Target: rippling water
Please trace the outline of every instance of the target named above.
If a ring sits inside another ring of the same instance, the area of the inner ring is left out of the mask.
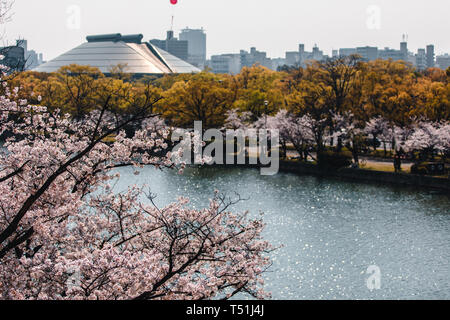
[[[131,169],[120,170],[122,177],[117,185],[118,191],[124,191],[129,184],[148,184],[158,196],[156,202],[160,207],[174,201],[178,195],[191,198],[193,207],[206,207],[215,189],[232,196],[236,192],[249,200],[236,205],[234,210],[249,210],[255,215],[263,210],[267,226],[264,237],[275,245],[285,246],[273,253],[274,264],[270,272],[266,274],[266,289],[272,293],[274,299],[450,299],[450,196],[436,192],[358,183],[281,173],[275,176],[260,176],[258,170],[248,169],[217,168],[187,169],[183,176],[171,171],[158,171],[152,168],[145,168],[139,176],[133,175]],[[370,265],[377,265],[381,271],[381,289],[370,291],[366,284],[367,276],[366,271]]]

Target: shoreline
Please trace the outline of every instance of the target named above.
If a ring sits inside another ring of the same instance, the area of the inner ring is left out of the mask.
[[[397,173],[380,171],[376,171],[364,169],[344,168],[336,170],[323,170],[312,164],[287,161],[282,160],[280,163],[280,171],[285,172],[289,172],[299,174],[310,174],[323,177],[330,177],[363,182],[373,182],[382,184],[399,185],[414,187],[421,187],[431,189],[435,189],[450,192],[450,179],[446,178],[420,175],[405,173]]]
[[[328,178],[336,178],[346,180],[362,182],[414,187],[424,188],[450,192],[450,179],[446,178],[429,176],[404,173],[397,173],[380,171],[376,171],[364,169],[344,168],[333,170],[324,170],[313,164],[307,163],[280,160],[280,165],[279,172],[288,173],[292,173],[302,175],[310,175]],[[259,164],[249,164],[246,160],[247,164],[237,165],[219,165],[215,164],[209,166],[224,167],[228,167],[239,168],[237,167],[258,169],[263,166]]]

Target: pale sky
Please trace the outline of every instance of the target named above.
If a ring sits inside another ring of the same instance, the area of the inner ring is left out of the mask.
[[[29,48],[44,53],[44,59],[49,60],[84,42],[86,35],[108,33],[143,33],[145,41],[154,38],[165,38],[165,33],[170,27],[171,15],[176,14],[174,27],[176,34],[187,26],[194,28],[205,28],[208,38],[208,54],[233,53],[255,46],[258,50],[267,52],[270,58],[284,57],[286,51],[297,50],[299,43],[304,43],[308,52],[316,44],[329,55],[333,49],[368,45],[372,46],[398,48],[403,34],[407,33],[409,37],[409,49],[415,52],[429,44],[435,44],[437,54],[450,52],[450,0],[237,0],[179,0],[179,4],[175,7],[170,4],[170,0],[129,0],[125,1],[111,0],[15,0],[12,21],[3,26],[4,42],[12,43],[18,37],[27,39]]]

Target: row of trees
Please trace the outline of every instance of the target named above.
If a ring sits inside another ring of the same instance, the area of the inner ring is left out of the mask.
[[[112,70],[111,77],[106,77],[95,68],[76,66],[63,67],[57,74],[43,74],[28,72],[17,75],[10,83],[10,88],[21,87],[21,97],[26,98],[32,103],[45,105],[50,108],[59,108],[76,116],[83,114],[102,102],[112,92],[117,93],[116,105],[125,108],[137,100],[145,100],[150,92],[156,92],[164,96],[164,101],[155,106],[155,112],[160,113],[176,127],[191,126],[194,120],[202,120],[207,128],[220,128],[224,125],[226,111],[236,109],[242,112],[251,112],[255,121],[264,114],[273,116],[279,111],[285,109],[295,114],[309,114],[315,118],[328,117],[330,122],[332,114],[350,111],[359,119],[366,121],[376,117],[381,117],[400,126],[410,124],[416,117],[432,121],[448,120],[450,116],[449,104],[450,90],[450,70],[431,69],[420,73],[407,64],[400,62],[381,60],[364,63],[356,56],[312,63],[306,68],[293,69],[283,72],[275,72],[262,67],[245,68],[237,75],[217,75],[206,72],[198,74],[169,75],[158,79],[148,78],[132,81],[130,77],[122,72]],[[42,102],[37,101],[37,96],[32,97],[32,93],[42,96]]]
[[[329,124],[326,118],[316,119],[309,114],[299,116],[284,110],[279,111],[275,116],[264,116],[252,123],[249,112],[241,113],[236,109],[227,113],[227,118],[225,128],[234,129],[275,129],[280,131],[282,154],[286,155],[288,142],[292,144],[302,160],[307,161],[310,157],[317,161],[319,165],[328,165],[322,161],[330,160],[320,156],[326,155],[335,140],[336,144],[332,154],[338,155],[345,148],[351,152],[355,166],[359,166],[361,153],[366,153],[372,149],[374,153],[382,145],[386,157],[388,147],[391,154],[395,155],[394,160],[396,170],[400,172],[401,159],[408,156],[417,163],[435,159],[439,157],[441,162],[446,162],[450,153],[450,123],[446,121],[439,122],[423,121],[414,121],[409,125],[401,127],[382,117],[377,117],[365,122],[361,121],[351,112],[332,114]]]
[[[238,75],[217,75],[207,72],[196,74],[172,75],[161,78],[145,78],[134,81],[119,68],[112,70],[110,77],[106,77],[94,68],[75,66],[64,67],[56,74],[23,73],[12,80],[11,86],[21,86],[21,97],[31,99],[32,103],[46,105],[51,110],[60,109],[78,118],[104,104],[113,95],[115,101],[108,101],[120,113],[148,100],[151,95],[158,95],[162,98],[152,108],[152,112],[160,114],[171,126],[190,128],[195,121],[202,120],[204,129],[225,127],[230,112],[235,112],[234,119],[241,118],[243,127],[254,127],[261,118],[267,124],[267,117],[273,118],[270,126],[289,131],[284,144],[292,143],[303,159],[313,151],[320,155],[330,148],[338,152],[345,147],[352,152],[355,164],[359,164],[359,154],[382,142],[385,152],[389,147],[399,159],[408,152],[418,160],[435,156],[438,152],[444,158],[448,153],[445,144],[450,112],[450,70],[430,69],[420,73],[406,63],[381,60],[364,63],[356,55],[320,62],[313,62],[305,68],[293,68],[278,73],[259,66],[243,69]],[[425,139],[426,135],[420,133],[426,127],[435,129],[433,134],[440,137],[433,147],[425,147],[419,138]],[[276,124],[273,119],[283,124]]]

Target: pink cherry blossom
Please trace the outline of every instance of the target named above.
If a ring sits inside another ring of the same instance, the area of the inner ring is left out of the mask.
[[[269,296],[261,290],[262,275],[271,264],[266,254],[272,247],[260,237],[265,224],[260,220],[249,219],[248,213],[232,213],[229,208],[235,202],[215,192],[208,207],[198,210],[190,209],[188,200],[181,198],[164,208],[157,208],[153,203],[153,196],[142,186],[130,186],[126,192],[114,192],[113,182],[120,177],[115,168],[127,166],[133,167],[136,175],[143,166],[183,169],[173,160],[181,154],[169,152],[168,138],[172,129],[165,126],[163,121],[150,113],[152,103],[141,106],[136,113],[125,115],[115,114],[109,105],[78,120],[58,112],[48,112],[45,107],[17,103],[14,94],[0,97],[0,134],[9,134],[0,153],[0,299],[209,299],[233,296],[241,291],[261,299]],[[124,129],[130,124],[136,129],[133,136],[127,136]]]

